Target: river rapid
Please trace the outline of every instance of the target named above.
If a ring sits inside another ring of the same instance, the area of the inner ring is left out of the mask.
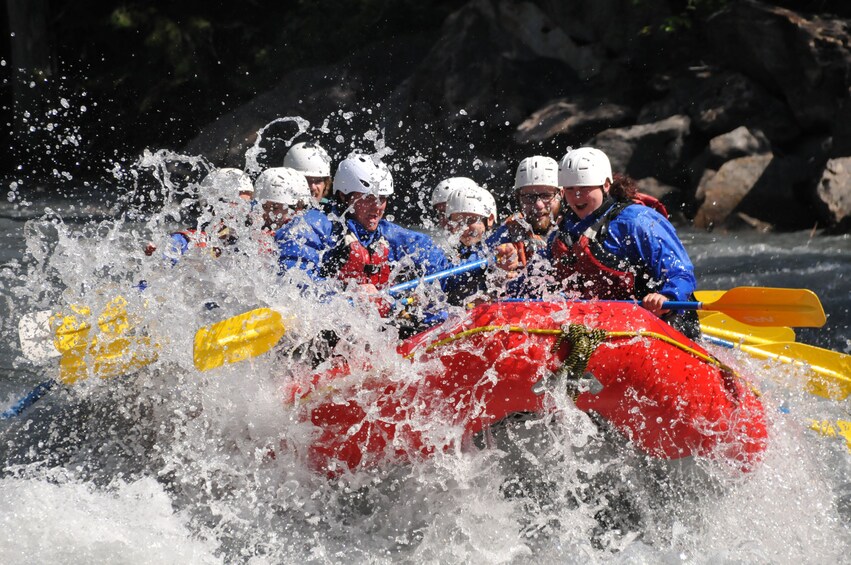
[[[70,304],[84,304],[99,312],[116,295],[124,296],[133,322],[160,343],[159,359],[126,375],[56,387],[23,414],[0,422],[0,557],[8,563],[851,563],[851,444],[810,430],[809,420],[851,420],[847,401],[828,401],[805,392],[802,368],[755,360],[739,352],[712,349],[720,358],[740,368],[760,391],[768,415],[770,440],[764,461],[748,474],[714,459],[665,463],[645,457],[621,440],[603,434],[563,396],[555,418],[511,422],[494,431],[486,448],[448,449],[424,461],[330,478],[310,470],[297,451],[279,447],[309,443],[312,432],[280,400],[283,383],[310,370],[286,353],[268,354],[200,374],[192,364],[192,339],[200,327],[266,304],[285,310],[293,331],[284,338],[284,353],[303,336],[331,327],[341,332],[352,356],[368,352],[371,362],[401,380],[417,380],[416,371],[397,358],[394,331],[381,331],[377,315],[355,311],[347,300],[324,302],[299,290],[300,277],[278,278],[273,255],[253,253],[187,256],[175,266],[141,251],[149,240],[164,248],[168,232],[193,220],[191,190],[172,173],[177,159],[185,171],[202,171],[201,159],[149,153],[134,166],[160,180],[150,197],[159,204],[141,206],[129,173],[98,190],[118,196],[102,199],[32,198],[30,203],[10,188],[10,201],[0,203],[0,316],[0,408],[6,409],[34,387],[59,375],[57,358],[34,364],[22,356],[17,337],[20,316],[37,310],[68,311]],[[825,328],[798,330],[798,340],[848,354],[851,350],[851,238],[808,234],[715,234],[682,229],[680,234],[695,265],[701,290],[754,285],[809,288],[820,296],[828,316]],[[456,431],[441,429],[442,422],[411,423],[451,439]],[[257,167],[256,155],[248,153],[247,168]],[[133,288],[141,279],[148,282],[144,293]]]

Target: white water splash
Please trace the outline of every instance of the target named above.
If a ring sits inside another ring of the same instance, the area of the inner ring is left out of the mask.
[[[289,116],[275,119],[264,126],[258,131],[253,145],[245,152],[245,171],[251,174],[259,174],[263,169],[262,165],[259,163],[259,159],[265,154],[266,150],[262,147],[263,135],[271,126],[281,123],[294,123],[299,130],[289,138],[285,145],[289,146],[300,135],[308,131],[310,125],[308,121],[298,116]]]
[[[210,564],[223,562],[215,554],[216,540],[205,540],[190,530],[184,520],[174,510],[168,494],[154,478],[145,478],[129,483],[117,480],[105,487],[56,477],[28,477],[24,474],[19,478],[0,478],[0,511],[5,526],[0,531],[0,550],[5,564],[48,563],[86,564],[93,563],[187,563]]]
[[[669,464],[647,459],[613,436],[603,433],[561,393],[553,396],[556,418],[511,422],[488,433],[478,445],[460,445],[461,431],[446,423],[413,419],[407,423],[449,449],[413,463],[328,478],[311,470],[303,452],[317,430],[281,398],[286,383],[309,377],[311,370],[286,353],[268,354],[201,374],[193,367],[192,341],[197,328],[260,306],[273,305],[294,317],[290,346],[322,329],[336,328],[349,358],[367,355],[375,371],[352,374],[353,383],[383,372],[392,383],[415,384],[430,368],[410,364],[396,355],[394,330],[381,331],[377,315],[356,309],[344,298],[327,301],[302,291],[303,277],[278,278],[274,256],[242,251],[214,257],[200,249],[186,255],[174,266],[159,253],[147,257],[141,250],[151,240],[164,250],[171,230],[227,220],[228,209],[191,215],[192,180],[178,170],[204,173],[210,166],[201,158],[161,151],[144,153],[132,170],[120,170],[114,190],[132,192],[144,174],[154,174],[153,192],[159,205],[152,211],[131,205],[115,218],[88,220],[57,207],[29,221],[24,231],[25,262],[3,265],[4,306],[10,320],[27,311],[84,303],[98,312],[116,293],[125,297],[134,320],[161,344],[159,359],[133,374],[108,380],[91,379],[52,393],[18,420],[0,424],[4,462],[0,484],[0,512],[7,526],[0,534],[0,554],[8,562],[249,563],[309,562],[572,563],[603,562],[842,562],[851,543],[851,463],[843,441],[809,431],[808,418],[848,419],[846,405],[819,400],[805,393],[796,371],[785,365],[766,366],[733,352],[717,352],[752,376],[771,415],[771,445],[764,463],[747,475],[706,460]],[[696,261],[741,261],[741,249],[694,236]],[[34,366],[10,355],[15,381],[4,392],[57,375],[56,366]],[[310,126],[299,118],[279,118],[263,128],[246,156],[246,170],[259,172],[262,133],[275,122],[294,121],[305,134]],[[342,141],[374,143],[375,150],[400,161],[376,128]],[[830,251],[837,258],[805,272],[837,273],[846,254]],[[754,274],[720,270],[710,280],[722,285]],[[258,236],[251,226],[233,226],[241,242]],[[407,166],[428,166],[422,157],[412,156]],[[149,283],[144,293],[132,288],[142,278]]]

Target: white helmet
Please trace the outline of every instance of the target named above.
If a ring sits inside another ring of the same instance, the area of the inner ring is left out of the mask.
[[[433,191],[431,197],[431,206],[447,202],[451,193],[458,189],[478,189],[479,187],[477,183],[471,179],[466,177],[454,177],[445,179],[438,184]]]
[[[523,159],[520,163],[517,170],[515,180],[514,189],[517,190],[527,186],[539,185],[544,186],[551,186],[555,187],[559,186],[559,179],[558,175],[559,169],[558,163],[552,158],[544,156],[534,156]]]
[[[229,202],[235,202],[241,193],[254,193],[254,186],[249,176],[240,169],[232,168],[213,169],[200,183],[199,200],[205,207],[222,200]]]
[[[283,166],[294,169],[307,177],[331,177],[330,166],[331,160],[328,154],[321,146],[313,141],[296,143],[288,151],[284,158]]]
[[[350,157],[340,162],[335,175],[333,185],[334,189],[343,194],[359,193],[370,194],[377,196],[388,196],[393,194],[393,185],[392,176],[387,165],[379,160],[368,155],[357,154]]]
[[[281,204],[292,207],[296,206],[300,203],[308,203],[311,197],[311,193],[304,175],[293,169],[284,167],[268,168],[260,174],[255,182],[255,197],[261,205],[267,201]]]
[[[454,213],[469,213],[476,214],[485,218],[492,217],[495,221],[497,217],[497,209],[495,200],[489,191],[477,185],[457,188],[452,192],[447,200],[445,214],[448,219]]]
[[[584,186],[603,186],[607,180],[612,183],[613,176],[610,162],[607,156],[600,150],[589,147],[583,147],[569,151],[563,158],[559,167],[559,185],[563,187]]]

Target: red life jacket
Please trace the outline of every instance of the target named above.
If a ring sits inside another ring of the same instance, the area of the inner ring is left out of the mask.
[[[523,218],[522,213],[516,213],[507,219],[505,223],[509,236],[510,242],[514,245],[517,250],[519,263],[523,266],[534,256],[537,250],[546,247],[546,239],[533,231],[530,226]]]
[[[258,250],[261,255],[266,255],[278,253],[278,248],[274,238],[276,232],[273,230],[262,230],[259,238],[257,238]]]
[[[347,230],[340,243],[334,248],[325,253],[322,259],[322,264],[319,271],[321,276],[328,277],[335,277],[343,281],[354,281],[358,284],[372,284],[380,290],[388,285],[390,276],[389,251],[389,245],[383,237],[377,238],[368,246],[363,246],[353,232]],[[381,317],[388,317],[392,311],[392,304],[383,295],[375,295],[370,299],[376,306]]]
[[[347,281],[352,280],[359,284],[371,283],[380,289],[387,286],[390,278],[389,245],[383,237],[377,239],[367,247],[361,244],[357,237],[352,232],[347,232],[342,241],[336,248],[330,251],[324,259],[323,267],[321,271],[324,276],[335,276],[341,280]]]
[[[552,242],[551,255],[557,277],[564,290],[585,299],[622,300],[639,299],[648,294],[658,285],[640,265],[632,265],[625,259],[617,257],[603,247],[602,243],[607,235],[610,224],[631,202],[621,202],[614,205],[596,222],[587,228],[581,235],[578,241],[573,242],[568,233],[560,232]]]

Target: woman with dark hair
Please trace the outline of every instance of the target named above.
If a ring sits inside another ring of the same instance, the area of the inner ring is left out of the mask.
[[[582,299],[638,300],[646,309],[659,316],[691,338],[699,337],[699,324],[695,312],[673,312],[665,309],[665,301],[690,301],[696,286],[693,266],[674,228],[663,214],[651,203],[655,200],[664,212],[664,207],[653,198],[639,193],[633,179],[623,175],[613,175],[608,157],[603,152],[593,148],[583,147],[568,152],[560,163],[559,178],[565,208],[559,230],[549,241],[547,251],[561,290]]]
[[[642,204],[651,208],[658,212],[667,219],[669,218],[668,211],[662,202],[651,195],[639,192],[637,183],[633,178],[628,175],[614,172],[611,186],[608,194],[615,200],[621,202],[632,202],[638,204]]]

